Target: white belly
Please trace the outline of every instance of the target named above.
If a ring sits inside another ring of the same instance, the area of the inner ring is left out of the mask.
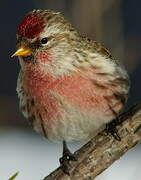
[[[65,107],[61,110],[64,111],[63,114],[63,116],[54,120],[53,119],[51,124],[49,124],[47,119],[43,119],[43,123],[44,129],[43,128],[41,124],[41,119],[37,119],[34,121],[34,125],[33,125],[35,130],[45,136],[50,140],[53,141],[60,141],[64,140],[69,141],[80,141],[87,140],[95,136],[101,129],[105,127],[105,124],[111,121],[114,117],[111,115],[112,116],[107,115],[107,116],[102,112],[98,112],[94,111],[90,112],[83,112],[79,110],[79,109],[68,104],[64,104],[63,107]],[[44,131],[46,132],[44,134],[43,130]]]

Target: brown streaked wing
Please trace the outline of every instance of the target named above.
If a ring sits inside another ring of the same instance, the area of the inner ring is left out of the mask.
[[[108,49],[106,48],[101,44],[95,41],[93,41],[94,47],[98,53],[99,53],[104,56],[108,56],[106,57],[112,58],[112,56]]]

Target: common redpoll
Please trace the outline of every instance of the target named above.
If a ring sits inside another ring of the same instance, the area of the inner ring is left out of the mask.
[[[116,118],[123,108],[127,100],[129,88],[129,79],[126,71],[111,55],[108,50],[104,48],[101,44],[80,35],[64,17],[59,13],[48,10],[34,10],[25,16],[18,28],[17,33],[17,50],[13,56],[19,56],[21,68],[17,84],[17,91],[20,101],[20,108],[25,117],[28,118],[34,129],[50,140],[58,140],[63,141],[64,147],[63,157],[61,160],[62,165],[67,158],[73,159],[73,155],[69,151],[66,145],[66,141],[76,141],[87,140],[94,136],[111,121]]]

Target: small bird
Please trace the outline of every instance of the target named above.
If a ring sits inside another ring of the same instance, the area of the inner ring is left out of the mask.
[[[124,107],[127,100],[130,85],[128,75],[125,69],[111,56],[110,52],[99,43],[86,37],[80,35],[70,23],[59,13],[48,10],[33,10],[24,17],[17,30],[17,50],[12,56],[19,56],[19,60],[21,67],[17,83],[17,91],[20,102],[20,108],[23,114],[29,121],[35,130],[50,140],[63,142],[63,156],[59,159],[65,173],[68,173],[67,163],[71,160],[76,160],[72,153],[69,150],[66,143],[68,141],[87,141],[94,136],[110,122],[117,117]]]

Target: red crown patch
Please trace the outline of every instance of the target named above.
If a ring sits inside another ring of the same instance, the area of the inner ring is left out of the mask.
[[[43,30],[45,26],[43,19],[41,19],[38,15],[32,14],[27,14],[29,15],[25,16],[18,28],[17,33],[19,35],[27,38],[32,39],[38,36]]]

